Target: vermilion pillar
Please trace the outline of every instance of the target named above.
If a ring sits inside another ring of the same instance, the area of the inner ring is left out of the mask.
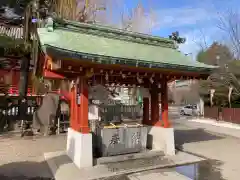
[[[77,117],[76,104],[76,88],[75,86],[71,88],[70,97],[71,97],[70,102],[71,105],[69,106],[71,107],[70,110],[70,127],[74,129],[75,130],[77,130],[78,129],[77,124],[76,115]]]
[[[152,86],[151,93],[151,124],[154,125],[158,124],[159,122],[159,95],[158,88],[154,86],[153,88]]]
[[[87,81],[84,77],[80,77],[79,80],[79,84],[76,84],[75,87],[72,88],[71,93],[71,122],[70,124],[72,129],[73,129],[84,134],[85,133],[89,133],[88,116],[88,86]]]
[[[88,116],[88,87],[87,78],[86,80],[83,76],[81,79],[80,77],[80,104],[81,102],[80,107],[80,116],[78,117],[80,121],[79,123],[80,127],[80,129],[79,129],[81,133],[89,133],[89,129]]]
[[[143,98],[143,119],[142,123],[148,125],[149,123],[149,119],[150,121],[149,116],[149,98],[145,98],[147,97]]]
[[[165,129],[166,128],[170,127],[170,125],[168,117],[168,92],[167,79],[165,78],[164,77],[161,83],[161,106],[162,116],[162,120],[164,124]]]

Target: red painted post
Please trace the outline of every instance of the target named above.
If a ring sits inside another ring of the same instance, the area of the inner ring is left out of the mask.
[[[164,124],[164,128],[169,128],[170,126],[168,115],[168,90],[167,81],[165,78],[162,80],[161,87],[161,102],[162,116],[162,120]]]
[[[154,125],[159,122],[159,98],[158,94],[159,96],[158,89],[155,87],[154,86],[151,90],[151,124]]]
[[[71,102],[70,117],[70,125],[72,129],[77,130],[76,115],[77,111],[76,113],[76,98],[75,100],[76,96],[76,88],[74,87],[73,86],[70,93],[71,99],[70,104]]]
[[[80,80],[80,90],[81,94],[80,99],[81,104],[80,105],[80,132],[86,134],[90,132],[88,120],[88,87],[87,80],[83,77],[81,77]]]

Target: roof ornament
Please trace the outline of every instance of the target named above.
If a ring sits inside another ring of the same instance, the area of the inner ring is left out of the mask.
[[[48,32],[53,32],[53,18],[52,17],[48,17],[46,21],[46,23],[45,27],[46,27]]]

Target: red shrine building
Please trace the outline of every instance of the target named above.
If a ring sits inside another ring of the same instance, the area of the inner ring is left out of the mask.
[[[71,91],[69,95],[71,102],[71,108],[70,127],[68,131],[67,150],[68,155],[79,168],[93,166],[93,136],[90,131],[88,114],[89,110],[89,87],[98,84],[106,85],[111,84],[117,84],[123,86],[132,85],[144,88],[148,90],[150,95],[143,98],[143,117],[140,125],[136,126],[135,130],[146,128],[146,134],[140,136],[144,139],[141,147],[144,148],[150,143],[152,148],[163,152],[167,155],[175,155],[174,136],[174,132],[168,114],[168,82],[179,79],[206,79],[215,67],[192,61],[191,59],[178,51],[174,42],[168,39],[120,30],[103,26],[65,21],[58,22],[54,20],[49,22],[45,28],[38,28],[38,36],[41,46],[40,58],[37,63],[38,67],[38,74],[40,74],[45,78],[50,78],[67,79],[72,81]],[[105,146],[113,148],[123,142],[118,137],[117,141],[111,141]],[[102,134],[112,130],[107,126],[102,125],[101,130]],[[120,131],[122,127],[121,124],[117,126],[113,125],[112,129],[117,129]],[[151,143],[147,138],[147,134],[152,136]],[[116,133],[111,137],[116,137]],[[161,104],[161,109],[158,105]]]

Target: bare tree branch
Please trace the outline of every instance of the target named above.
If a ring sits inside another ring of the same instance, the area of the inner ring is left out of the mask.
[[[136,7],[132,9],[125,9],[127,10],[120,12],[122,13],[121,18],[122,16],[121,28],[124,29],[136,32],[145,33],[151,33],[158,25],[156,15],[153,9],[147,9],[144,7],[143,6],[140,1],[139,1]]]
[[[192,41],[200,48],[200,51],[204,51],[208,48],[209,48],[210,45],[207,43],[207,39],[206,34],[203,29],[199,29],[199,33],[198,31],[197,36],[198,37],[194,36]]]
[[[233,52],[236,58],[236,59],[240,59],[240,14],[238,11],[230,10],[225,14],[219,14],[219,18],[217,26],[222,32],[226,34],[228,41],[226,44],[229,44],[230,42],[230,48]]]

